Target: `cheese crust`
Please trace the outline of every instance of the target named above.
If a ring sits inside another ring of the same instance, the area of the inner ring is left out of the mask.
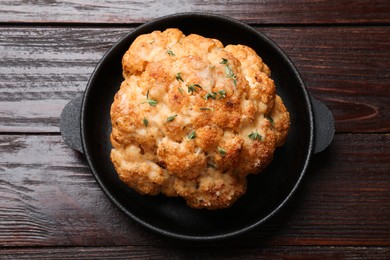
[[[280,97],[276,94],[274,81],[270,77],[271,71],[252,48],[242,45],[224,45],[218,40],[192,34],[185,36],[179,29],[171,28],[162,32],[156,31],[138,37],[123,56],[122,63],[124,80],[115,96],[111,109],[112,132],[110,137],[112,145],[111,158],[120,179],[130,187],[142,194],[154,195],[162,193],[168,196],[182,196],[190,207],[213,209],[230,207],[246,190],[247,175],[260,173],[272,160],[275,149],[284,144],[290,124],[289,114]]]

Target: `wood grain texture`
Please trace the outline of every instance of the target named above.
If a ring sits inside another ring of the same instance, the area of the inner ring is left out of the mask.
[[[218,0],[120,1],[110,0],[63,0],[17,1],[1,0],[0,5],[0,259],[390,259],[390,30],[390,1],[378,0],[335,1],[315,0]],[[206,12],[226,15],[248,23],[269,36],[284,50],[298,68],[310,93],[328,106],[334,115],[337,133],[332,144],[323,152],[313,157],[299,189],[283,209],[269,222],[238,237],[221,241],[201,243],[174,240],[151,232],[125,215],[105,196],[92,175],[82,155],[66,147],[59,134],[59,115],[67,102],[83,92],[93,70],[103,55],[117,40],[140,24],[162,16],[180,12]]]
[[[390,27],[360,28],[341,27],[341,28],[328,27],[322,28],[310,27],[305,29],[299,28],[282,28],[278,29],[264,28],[259,29],[270,37],[288,54],[299,70],[308,89],[311,94],[324,102],[334,114],[337,132],[390,132],[390,83]]]
[[[305,24],[348,23],[385,23],[390,21],[390,5],[388,1],[368,0],[344,1],[300,0],[289,1],[285,0],[239,1],[241,0],[225,1],[220,0],[216,1],[207,0],[203,1],[180,0],[158,1],[147,0],[139,1],[117,1],[113,0],[97,1],[90,0],[84,1],[80,0],[54,1],[16,1],[6,0],[0,2],[0,22],[29,23],[84,23],[142,23],[161,16],[183,12],[207,12],[226,15],[251,23],[274,24]]]
[[[57,135],[0,135],[0,243],[3,247],[44,246],[113,246],[124,245],[131,246],[152,245],[166,247],[187,247],[194,244],[169,239],[153,233],[128,218],[109,201],[98,186],[80,154],[68,148]],[[351,135],[337,135],[332,145],[323,153],[314,157],[301,186],[297,193],[281,212],[263,226],[246,233],[238,239],[216,242],[212,245],[227,248],[244,248],[262,245],[275,246],[279,245],[290,246],[365,246],[390,247],[390,241],[390,157],[390,134],[355,134]]]
[[[310,246],[306,247],[278,246],[249,247],[238,250],[233,248],[217,247],[210,245],[201,247],[192,246],[182,247],[173,247],[145,246],[97,247],[57,248],[46,248],[8,249],[0,251],[0,257],[3,259],[37,259],[41,260],[48,259],[112,259],[222,259],[226,260],[233,259],[264,259],[268,260],[279,259],[342,259],[346,260],[351,259],[368,259],[372,260],[379,259],[387,260],[390,253],[389,248],[377,247],[314,247]]]
[[[0,132],[29,132],[33,133],[48,132],[58,133],[59,116],[66,103],[83,91],[94,68],[103,55],[112,45],[133,28],[79,28],[57,27],[1,27],[0,32],[0,103]],[[256,27],[274,40],[290,57],[302,75],[308,89],[313,95],[328,105],[335,117],[337,132],[390,132],[390,92],[388,91],[390,79],[390,26],[379,27],[294,27],[288,28],[266,27]]]

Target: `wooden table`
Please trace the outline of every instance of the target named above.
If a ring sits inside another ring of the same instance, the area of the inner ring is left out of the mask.
[[[0,1],[0,242],[0,258],[22,259],[165,258],[222,258],[306,259],[318,258],[339,259],[351,258],[374,259],[390,259],[390,2],[367,0],[345,1],[284,1],[237,1],[135,1],[93,0],[47,1]],[[227,15],[246,22],[273,39],[291,58],[301,73],[310,93],[329,107],[335,118],[336,133],[333,143],[326,151],[314,157],[302,184],[293,198],[276,217],[262,226],[234,239],[205,243],[178,241],[151,232],[127,217],[107,199],[93,177],[82,156],[65,145],[59,133],[59,116],[65,104],[83,91],[96,64],[113,43],[140,24],[161,16],[186,11],[200,11]]]

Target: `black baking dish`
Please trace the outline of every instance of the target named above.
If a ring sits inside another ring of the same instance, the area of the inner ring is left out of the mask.
[[[258,226],[273,216],[289,199],[298,186],[307,168],[312,155],[325,149],[331,143],[334,133],[334,126],[332,114],[324,104],[309,95],[298,72],[290,60],[278,46],[256,29],[233,19],[218,15],[195,13],[184,13],[163,17],[140,26],[117,42],[104,56],[93,73],[83,95],[75,98],[65,107],[61,116],[60,128],[64,141],[71,147],[83,153],[95,178],[110,200],[134,220],[155,231],[175,238],[197,240],[209,240],[230,237],[244,232]],[[162,30],[173,27],[182,30],[184,34],[196,33],[206,37],[219,39],[223,44],[244,44],[253,48],[270,68],[278,91],[290,113],[291,127],[285,145],[277,149],[273,161],[263,173],[249,177],[247,193],[229,208],[220,210],[200,210],[189,208],[181,198],[168,198],[162,195],[154,196],[139,195],[120,181],[109,158],[111,147],[109,136],[111,131],[110,114],[110,107],[122,81],[121,59],[127,49],[137,36],[157,30]]]

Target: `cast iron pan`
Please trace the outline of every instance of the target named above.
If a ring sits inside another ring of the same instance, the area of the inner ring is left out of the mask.
[[[329,145],[334,135],[333,117],[326,106],[309,95],[299,74],[293,64],[275,43],[258,31],[240,22],[227,17],[209,14],[191,13],[184,13],[164,17],[142,25],[117,42],[104,56],[93,73],[83,95],[74,99],[65,107],[61,116],[60,128],[64,141],[71,147],[83,153],[98,183],[109,198],[132,219],[155,231],[175,238],[195,240],[209,240],[225,238],[240,234],[261,224],[275,214],[289,199],[302,179],[312,155],[321,151]],[[189,208],[181,198],[168,198],[162,195],[154,196],[142,196],[126,186],[119,180],[109,157],[111,147],[109,136],[111,131],[110,114],[110,107],[122,81],[121,57],[137,36],[157,30],[163,30],[172,27],[178,28],[186,34],[195,33],[204,36],[218,39],[224,44],[244,44],[253,48],[263,59],[270,68],[279,93],[291,115],[291,128],[285,145],[277,149],[273,161],[265,171],[258,175],[249,176],[247,193],[228,209],[214,210],[198,210]]]

